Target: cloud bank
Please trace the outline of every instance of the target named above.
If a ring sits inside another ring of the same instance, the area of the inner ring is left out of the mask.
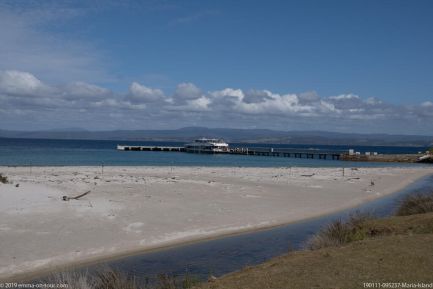
[[[160,89],[146,86],[133,81],[124,93],[116,93],[106,88],[83,82],[75,82],[64,85],[53,85],[42,82],[38,77],[28,72],[11,70],[0,71],[0,107],[1,129],[46,129],[68,127],[79,127],[96,130],[113,129],[151,129],[178,128],[184,126],[198,126],[244,128],[267,128],[283,130],[326,130],[346,132],[381,132],[411,134],[433,134],[428,124],[433,122],[433,102],[427,101],[418,105],[406,106],[389,104],[375,98],[365,98],[351,93],[322,97],[313,91],[298,94],[292,93],[276,93],[269,90],[244,90],[236,88],[227,88],[206,92],[192,83],[180,83],[170,95]]]

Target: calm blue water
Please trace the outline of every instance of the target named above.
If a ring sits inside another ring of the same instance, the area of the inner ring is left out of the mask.
[[[358,163],[328,160],[288,158],[276,157],[232,155],[219,155],[193,154],[174,152],[137,152],[133,151],[123,152],[116,150],[116,144],[136,145],[182,146],[184,143],[168,142],[103,141],[97,140],[57,140],[35,139],[8,139],[0,138],[0,165],[13,166],[55,166],[114,165],[169,166],[173,165],[186,166],[227,166],[260,167],[310,166],[332,167],[393,166],[410,166],[414,164],[372,163]],[[231,144],[231,146],[245,147],[290,148],[299,148],[325,150],[347,150],[351,148],[362,152],[366,151],[384,153],[415,153],[419,151],[425,151],[426,147],[387,147],[349,146],[299,145],[264,144]]]
[[[433,176],[428,176],[412,184],[401,191],[354,208],[321,217],[294,223],[266,230],[191,244],[149,253],[139,254],[103,264],[121,271],[126,274],[140,278],[147,277],[153,280],[157,274],[166,273],[175,276],[183,276],[186,272],[200,279],[204,280],[211,274],[218,276],[241,269],[247,266],[259,264],[273,257],[284,254],[290,249],[300,249],[311,236],[319,231],[321,227],[336,219],[344,219],[356,212],[370,213],[379,217],[385,217],[393,214],[403,198],[410,194],[422,192],[433,192]],[[91,270],[100,268],[101,264],[85,268]]]

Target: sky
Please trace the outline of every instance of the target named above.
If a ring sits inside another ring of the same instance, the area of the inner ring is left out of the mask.
[[[279,130],[321,130],[343,132],[433,135],[433,71],[433,1],[340,0],[268,1],[241,0],[233,1],[160,1],[110,0],[66,1],[0,0],[0,129],[19,130],[42,130],[80,128],[90,130],[137,129],[171,129],[189,126],[200,126],[224,128],[265,128]]]

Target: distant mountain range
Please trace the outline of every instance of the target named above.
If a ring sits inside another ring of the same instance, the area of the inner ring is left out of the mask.
[[[280,131],[265,129],[236,129],[193,127],[186,127],[181,129],[169,130],[124,130],[102,131],[88,131],[76,128],[61,130],[33,131],[20,131],[0,130],[0,137],[5,138],[69,139],[136,141],[172,141],[187,142],[200,137],[222,138],[231,143],[241,142],[246,143],[269,143],[292,144],[310,144],[333,145],[364,145],[387,146],[433,146],[433,136],[403,135],[341,133],[321,131]]]

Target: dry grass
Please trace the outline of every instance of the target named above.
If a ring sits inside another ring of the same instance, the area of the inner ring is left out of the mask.
[[[55,284],[68,284],[68,288],[87,289],[95,289],[97,284],[96,279],[91,276],[88,272],[70,271],[66,272],[62,272],[54,273],[48,278],[47,282]]]
[[[330,247],[340,246],[351,242],[356,241],[362,240],[371,235],[370,229],[365,225],[374,218],[370,215],[357,213],[352,215],[351,215],[347,221],[337,220],[332,222],[307,241],[306,248],[312,250],[316,250],[321,248]]]
[[[433,263],[433,213],[415,215],[382,219],[369,219],[361,222],[360,230],[366,232],[368,238],[338,246],[327,247],[315,250],[296,251],[273,259],[258,266],[247,268],[241,271],[226,275],[212,283],[202,284],[197,288],[218,289],[226,289],[247,288],[252,289],[275,288],[363,288],[363,282],[433,282],[431,271]],[[345,229],[337,228],[338,236],[346,236],[337,240],[353,239],[353,235]],[[357,228],[357,222],[351,226]]]
[[[96,285],[95,289],[139,289],[138,284],[134,278],[129,278],[120,272],[108,269],[104,271],[96,273],[94,277],[96,281]]]
[[[431,193],[427,193],[421,194],[421,193],[408,196],[403,200],[398,209],[396,213],[397,216],[403,216],[433,212],[433,192],[429,192]]]
[[[419,234],[417,235],[391,236],[369,239],[351,243],[341,247],[333,247],[312,251],[300,251],[291,253],[285,256],[279,257],[258,266],[249,268],[223,277],[212,283],[203,284],[197,288],[205,289],[260,289],[267,288],[271,289],[304,288],[363,288],[363,282],[433,282],[431,271],[433,264],[433,255],[428,253],[433,252],[433,234]]]
[[[370,215],[356,213],[349,217],[348,221],[336,220],[323,228],[307,242],[306,248],[313,250],[328,247],[334,247],[361,240],[372,237],[376,237],[382,235],[395,234],[398,229],[396,228],[377,227],[382,222],[373,222],[374,218]],[[424,214],[433,212],[433,192],[420,194],[412,194],[403,199],[398,208],[396,214],[398,216],[407,216],[419,214]]]
[[[198,280],[189,274],[187,274],[181,278],[176,278],[175,276],[167,274],[159,274],[155,283],[150,284],[148,278],[145,278],[139,283],[136,278],[131,278],[120,272],[109,268],[102,268],[95,272],[81,271],[71,271],[55,273],[47,279],[48,283],[63,284],[68,284],[68,288],[81,289],[188,289],[198,284]]]
[[[2,175],[0,172],[0,183],[7,184],[9,183],[9,181],[7,177]]]

